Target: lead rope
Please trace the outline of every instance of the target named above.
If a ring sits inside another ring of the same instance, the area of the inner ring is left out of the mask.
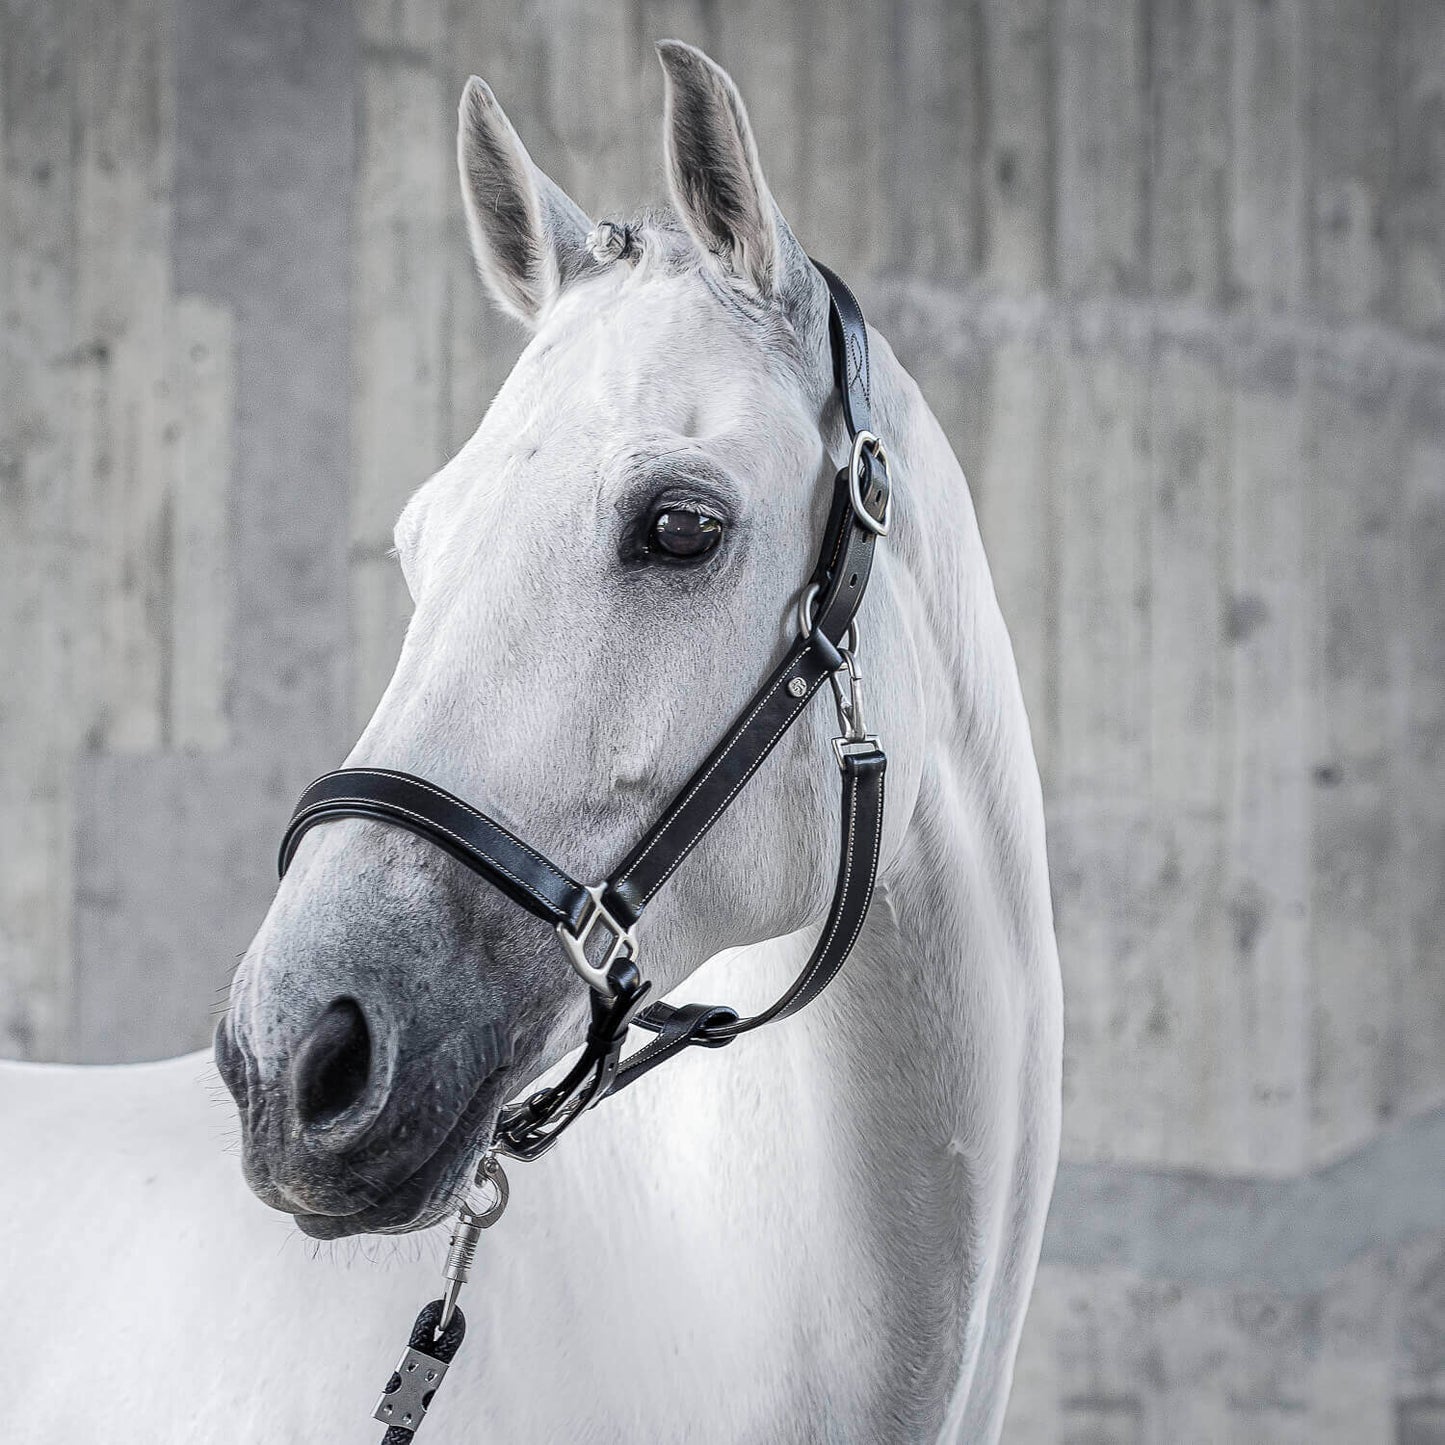
[[[469,1198],[459,1206],[443,1272],[447,1284],[444,1296],[425,1305],[414,1322],[407,1348],[382,1393],[372,1418],[388,1426],[381,1445],[410,1445],[466,1334],[465,1314],[456,1306],[462,1288],[468,1281],[482,1232],[500,1220],[509,1200],[509,1183],[492,1149],[483,1153],[474,1177],[474,1186],[491,1194],[478,1208]]]
[[[455,1310],[445,1329],[439,1326],[444,1302],[435,1300],[423,1307],[414,1324],[407,1349],[386,1387],[374,1417],[384,1423],[394,1420],[382,1437],[382,1445],[409,1445],[465,1335],[466,1323],[461,1310]]]

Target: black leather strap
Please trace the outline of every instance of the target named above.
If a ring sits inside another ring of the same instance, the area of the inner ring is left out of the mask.
[[[369,818],[405,828],[448,852],[525,909],[552,923],[577,928],[590,902],[585,887],[494,820],[447,791],[412,775],[381,768],[342,769],[320,777],[303,792],[283,837],[278,860],[279,873],[284,877],[302,837],[316,824],[343,817]]]
[[[848,957],[865,922],[875,886],[884,825],[886,756],[875,742],[863,750],[843,756],[842,823],[838,877],[828,915],[815,950],[791,987],[769,1007],[756,1015],[708,1028],[711,1039],[731,1038],[798,1013],[824,991]]]
[[[842,400],[845,420],[850,440],[860,432],[872,430],[871,374],[866,323],[860,306],[848,285],[823,263],[814,260],[813,264],[827,284],[830,297],[829,327],[836,383]]]
[[[744,711],[672,801],[659,820],[613,872],[604,898],[610,911],[629,927],[635,923],[654,895],[701,840],[842,660],[835,647],[817,628],[811,636],[797,640]]]
[[[825,574],[812,632],[795,643],[732,726],[675,797],[656,824],[613,871],[605,895],[609,910],[629,927],[635,923],[658,890],[699,843],[808,704],[821,684],[843,664],[838,648],[853,621],[870,572],[877,536],[863,527],[844,522],[834,530],[835,555]],[[851,513],[846,480],[841,485],[842,505]]]
[[[883,829],[886,758],[876,745],[843,756],[842,819],[839,866],[833,899],[816,947],[790,987],[770,1007],[751,1017],[741,1018],[729,1007],[696,1003],[676,1007],[659,1001],[638,1013],[634,1023],[657,1034],[657,1039],[622,1062],[609,1092],[614,1094],[687,1046],[722,1047],[741,1034],[797,1013],[818,997],[834,978],[852,950],[866,917],[872,896]]]
[[[654,825],[613,872],[605,896],[610,913],[631,927],[655,894],[702,839],[808,703],[824,679],[842,664],[838,650],[855,618],[869,579],[878,534],[856,516],[846,467],[837,475],[818,564],[812,579],[818,590],[810,636],[800,638]],[[822,265],[818,266],[831,294],[830,320],[835,380],[842,397],[850,439],[872,418],[866,325],[850,289]],[[888,505],[888,483],[885,465],[872,454],[863,457],[865,505],[881,519]]]
[[[631,959],[621,959],[608,974],[612,990],[606,997],[595,991],[590,994],[591,1018],[584,1049],[563,1080],[503,1109],[494,1135],[498,1150],[521,1160],[533,1160],[548,1151],[571,1122],[610,1093],[619,1069],[621,1053],[627,1033],[650,990]]]

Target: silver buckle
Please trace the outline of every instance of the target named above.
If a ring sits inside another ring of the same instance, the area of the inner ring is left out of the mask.
[[[868,734],[857,738],[837,737],[832,740],[832,745],[840,770],[845,770],[845,758],[878,750],[878,740],[876,735]]]
[[[883,520],[876,519],[865,507],[861,493],[861,477],[865,449],[887,470],[888,460],[886,450],[877,435],[862,429],[853,439],[848,469],[850,501],[856,518],[860,524],[880,537],[887,537],[891,524],[892,494],[890,486],[885,502]]]
[[[607,909],[603,903],[604,885],[584,885],[591,903],[575,935],[564,923],[555,924],[556,931],[571,965],[587,984],[605,997],[610,997],[614,991],[608,977],[609,968],[621,957],[636,958],[638,950],[634,929],[625,927]],[[600,923],[612,939],[601,965],[591,964],[586,953],[586,945],[594,929]]]

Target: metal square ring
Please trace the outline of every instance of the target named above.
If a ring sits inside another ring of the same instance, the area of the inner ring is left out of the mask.
[[[840,769],[844,769],[846,758],[879,750],[877,735],[867,734],[860,737],[837,737],[832,740],[832,746]]]
[[[635,958],[637,954],[637,940],[633,930],[626,927],[610,913],[603,903],[604,885],[585,885],[591,904],[575,934],[563,923],[557,923],[556,931],[569,961],[575,970],[589,986],[606,997],[610,997],[614,991],[607,975],[613,964],[621,957]],[[586,946],[594,928],[600,923],[612,939],[600,965],[594,965],[587,957]]]

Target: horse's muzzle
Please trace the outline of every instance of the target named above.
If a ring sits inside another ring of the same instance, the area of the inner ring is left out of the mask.
[[[363,1232],[397,1232],[426,1226],[442,1216],[465,1178],[472,1154],[493,1126],[502,1102],[509,1052],[497,1027],[480,1028],[467,1043],[416,1051],[411,1064],[399,1062],[394,1037],[370,1019],[356,999],[342,996],[325,1005],[282,1056],[263,1068],[246,1039],[244,1024],[233,1015],[222,1020],[215,1034],[217,1068],[238,1105],[242,1127],[244,1171],[249,1185],[265,1203],[296,1216],[299,1228],[317,1238],[332,1238]]]

